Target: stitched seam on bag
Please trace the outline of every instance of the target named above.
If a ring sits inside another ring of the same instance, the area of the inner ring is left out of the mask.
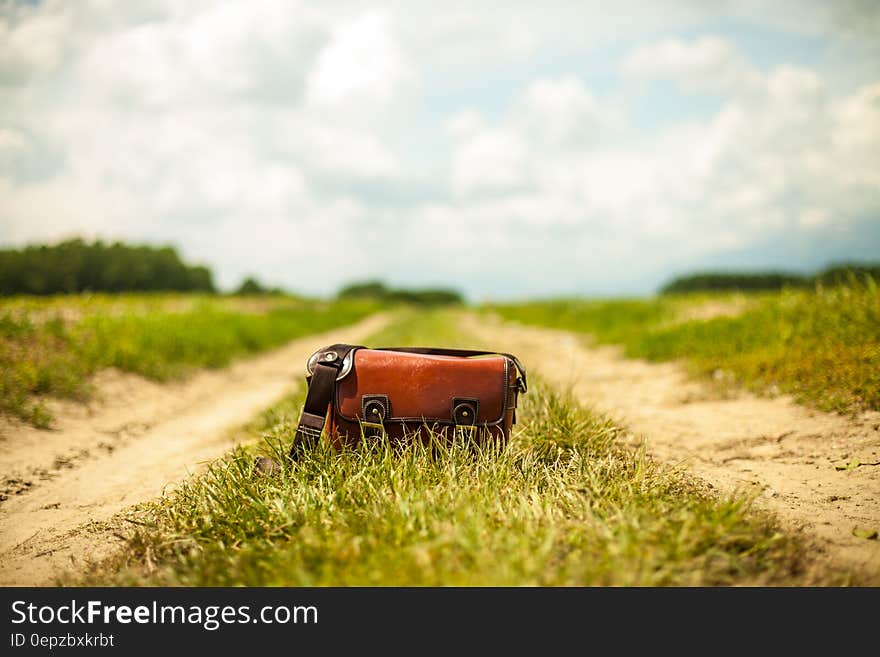
[[[392,420],[386,420],[383,424],[387,430],[389,424],[416,424],[430,429],[435,425],[455,427],[463,425],[457,425],[454,421],[446,420],[432,420],[430,423],[422,418],[395,418]],[[502,416],[499,420],[479,423],[475,425],[464,425],[467,427],[475,427],[479,429],[499,427],[503,425],[506,417]],[[342,421],[356,425],[364,422],[359,419],[349,420],[342,416]]]

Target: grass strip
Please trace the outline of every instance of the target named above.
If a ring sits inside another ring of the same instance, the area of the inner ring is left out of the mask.
[[[755,295],[742,313],[701,319],[697,310],[708,303],[729,301],[731,295],[700,295],[612,301],[560,300],[486,307],[504,318],[534,325],[588,333],[599,342],[623,344],[627,356],[659,361],[683,358],[694,373],[743,385],[761,394],[791,393],[796,401],[827,411],[853,412],[865,409],[880,410],[880,288],[870,279],[841,286]]]
[[[84,400],[93,393],[88,378],[98,370],[111,367],[161,381],[184,376],[198,368],[222,368],[236,358],[279,346],[292,339],[354,322],[378,309],[374,303],[355,301],[332,303],[281,300],[258,311],[237,308],[225,300],[197,299],[181,312],[156,305],[144,310],[141,298],[134,294],[128,309],[124,294],[111,306],[101,304],[97,310],[71,320],[65,319],[57,300],[49,300],[45,306],[54,310],[48,317],[40,314],[40,307],[0,309],[0,411],[16,416],[38,427],[49,427],[53,418],[37,397],[48,396]],[[75,296],[67,308],[77,305]],[[101,312],[101,308],[112,308],[113,312]]]

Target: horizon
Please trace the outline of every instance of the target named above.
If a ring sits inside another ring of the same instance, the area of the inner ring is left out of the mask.
[[[234,289],[246,276],[302,295],[327,297],[348,283],[377,279],[396,287],[454,287],[470,301],[570,296],[649,296],[674,277],[701,271],[781,271],[806,274],[843,262],[876,262],[880,247],[880,7],[872,2],[728,3],[721,9],[685,1],[661,3],[552,3],[536,11],[531,4],[482,2],[467,10],[412,3],[177,2],[73,5],[52,1],[0,5],[0,249],[72,238],[174,246],[186,262],[210,266],[219,289]]]
[[[298,298],[329,299],[341,297],[348,288],[375,285],[385,288],[385,292],[419,293],[424,292],[449,292],[459,296],[464,303],[480,303],[532,301],[547,301],[578,298],[589,300],[645,299],[666,294],[669,287],[692,279],[710,277],[743,277],[756,279],[770,277],[801,279],[770,284],[766,280],[759,286],[736,287],[729,283],[714,291],[747,293],[815,284],[819,278],[835,270],[869,270],[870,275],[876,277],[880,271],[880,260],[863,260],[833,261],[820,268],[808,270],[758,269],[713,269],[695,270],[668,278],[656,284],[653,290],[647,293],[626,295],[597,293],[593,294],[563,295],[551,293],[539,297],[519,296],[496,297],[488,296],[476,299],[450,284],[430,281],[416,286],[380,279],[361,279],[344,281],[337,290],[321,295],[315,295],[290,287],[265,285],[258,277],[246,273],[237,284],[227,287],[218,286],[214,280],[214,272],[207,263],[189,262],[181,258],[178,263],[187,270],[199,268],[207,269],[208,282],[214,286],[211,290],[201,289],[192,291],[224,295],[282,294]],[[79,235],[53,242],[33,242],[12,250],[21,253],[29,249],[52,249],[76,242],[88,247],[101,245],[105,247],[123,246],[128,249],[170,249],[180,258],[179,249],[173,244],[130,243],[97,239],[93,241],[85,240]],[[115,294],[104,289],[86,289],[75,292],[50,292],[36,294],[50,296],[72,294]],[[186,292],[178,288],[159,288],[146,290],[138,288],[127,291],[142,293]],[[706,292],[711,288],[704,282],[695,288],[687,286],[684,292]],[[247,283],[257,288],[244,292],[240,291]],[[11,295],[0,288],[0,297]],[[9,250],[0,246],[0,255]],[[21,295],[16,291],[11,296]],[[682,293],[681,289],[672,293]]]

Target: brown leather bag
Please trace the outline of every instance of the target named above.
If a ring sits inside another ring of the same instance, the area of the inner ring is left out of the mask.
[[[334,445],[353,445],[365,438],[386,438],[395,441],[420,435],[423,440],[432,434],[450,436],[457,430],[474,438],[491,437],[507,441],[515,417],[518,395],[527,391],[526,370],[514,355],[493,352],[450,349],[418,348],[389,348],[371,349],[361,346],[337,344],[316,351],[308,361],[308,392],[291,453],[293,457],[299,445],[313,445],[324,431]]]

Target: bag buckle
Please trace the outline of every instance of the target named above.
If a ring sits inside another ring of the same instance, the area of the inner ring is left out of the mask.
[[[353,359],[354,349],[350,350],[342,360],[340,365],[337,352],[332,350],[320,349],[312,354],[307,362],[307,371],[310,376],[314,374],[315,369],[319,363],[325,365],[340,369],[335,380],[339,381],[350,373],[353,365]]]
[[[385,436],[385,431],[384,422],[391,417],[391,409],[390,400],[387,395],[381,394],[364,394],[361,399],[361,415],[362,413],[361,425],[364,437],[368,438]]]

